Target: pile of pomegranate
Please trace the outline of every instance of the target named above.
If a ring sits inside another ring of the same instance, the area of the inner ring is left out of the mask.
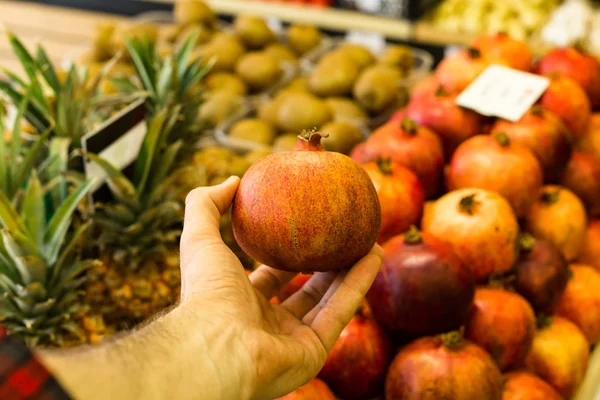
[[[381,212],[381,227],[371,219],[376,207],[370,199],[371,188],[358,184],[365,178],[348,165],[331,162],[330,167],[349,175],[336,178],[313,170],[292,172],[281,162],[276,173],[259,166],[253,175],[279,182],[277,193],[262,197],[259,189],[247,187],[235,201],[247,200],[257,215],[244,215],[237,228],[243,246],[264,261],[277,263],[285,269],[299,271],[301,263],[312,259],[316,270],[341,269],[365,252],[374,239],[385,248],[384,264],[362,307],[339,338],[318,378],[285,399],[420,400],[537,400],[571,399],[578,389],[586,373],[590,348],[600,341],[600,113],[592,114],[600,108],[600,62],[576,48],[557,49],[536,60],[527,45],[502,34],[480,36],[470,48],[443,59],[432,76],[415,85],[409,104],[352,151],[352,159],[362,165],[375,187]],[[489,64],[499,64],[549,77],[550,85],[535,105],[517,122],[486,117],[456,105],[456,98]],[[289,237],[300,240],[295,231],[310,218],[308,242],[285,244]],[[300,274],[282,294],[281,301],[303,285],[310,276]],[[286,195],[299,189],[305,200],[286,209]],[[325,196],[331,216],[316,216],[323,208],[309,203]],[[296,176],[303,173],[317,174],[319,184],[303,184]],[[350,187],[337,207],[332,191]],[[325,239],[323,223],[336,227],[336,236]],[[336,263],[323,247],[343,250]]]

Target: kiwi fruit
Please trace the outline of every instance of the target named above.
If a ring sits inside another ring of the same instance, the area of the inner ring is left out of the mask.
[[[274,152],[278,152],[289,151],[293,150],[298,142],[298,134],[294,133],[284,133],[276,138],[274,142],[272,147]]]
[[[344,43],[333,52],[343,54],[347,56],[352,59],[355,63],[361,70],[374,63],[375,61],[375,57],[370,50],[363,46],[358,44],[352,43]]]
[[[359,104],[354,101],[354,100],[342,97],[332,97],[324,99],[332,114],[334,121],[351,121],[360,122],[365,121],[368,117],[366,113]]]
[[[343,96],[351,93],[354,83],[359,75],[360,71],[356,63],[348,57],[342,54],[336,54],[332,53],[323,57],[318,63],[310,75],[309,81],[309,85],[312,92],[322,97],[339,96]]]
[[[209,127],[213,128],[225,121],[230,116],[240,109],[240,97],[236,94],[225,91],[218,91],[211,94],[204,103],[200,106],[199,115],[200,120]]]
[[[213,34],[212,30],[201,24],[192,24],[183,28],[179,33],[177,37],[175,42],[177,46],[182,46],[188,39],[192,34],[198,33],[198,36],[193,46],[198,46],[209,42]]]
[[[262,49],[268,44],[275,41],[276,37],[272,30],[268,26],[264,19],[256,16],[248,15],[240,15],[235,19],[234,26],[234,30],[235,32],[246,47],[253,50]]]
[[[251,141],[262,144],[268,145],[272,143],[275,138],[276,134],[275,130],[271,124],[258,118],[247,118],[249,119],[244,119],[237,122],[232,126],[229,132],[229,137]]]
[[[212,59],[214,63],[212,67],[211,71],[233,71],[240,57],[245,53],[245,49],[235,35],[224,33],[214,34],[212,39],[207,44],[193,52],[192,59],[201,56],[204,62],[208,62]]]
[[[413,65],[413,56],[410,47],[401,45],[394,45],[386,47],[382,54],[378,57],[378,63],[389,66],[398,68],[402,71],[406,71],[410,70]]]
[[[310,90],[309,80],[308,77],[304,76],[300,76],[293,79],[284,90],[289,91],[296,91],[309,92]]]
[[[353,94],[358,103],[371,113],[377,113],[382,111],[396,100],[398,96],[398,83],[402,77],[401,73],[398,69],[382,65],[376,65],[366,69],[361,75],[354,86]]]
[[[174,7],[174,18],[177,23],[185,25],[196,23],[200,23],[212,28],[212,27],[216,27],[217,21],[217,17],[215,13],[207,4],[200,0],[176,0]]]
[[[292,92],[282,98],[279,103],[277,109],[277,126],[283,131],[300,132],[305,129],[320,128],[322,125],[331,120],[331,115],[329,109],[324,101],[309,93],[297,92]]]
[[[281,61],[290,62],[296,62],[297,58],[294,52],[293,52],[286,46],[280,43],[274,43],[269,45],[264,49],[264,53],[271,55],[277,59]]]
[[[94,57],[96,61],[102,61],[110,58],[113,54],[113,35],[116,29],[116,25],[111,21],[105,21],[96,25],[93,33],[92,46]]]
[[[229,168],[229,172],[231,175],[235,175],[240,177],[247,171],[251,164],[250,164],[248,160],[242,157],[235,155],[232,158]]]
[[[274,56],[261,52],[251,52],[242,56],[238,62],[236,68],[236,72],[248,85],[254,91],[260,91],[270,86],[280,78],[282,73],[281,63]]]
[[[320,132],[328,136],[322,138],[321,142],[325,150],[342,153],[343,154],[349,154],[354,147],[355,146],[364,140],[363,135],[360,128],[354,124],[346,122],[330,122],[321,127]]]
[[[322,40],[321,32],[313,26],[298,24],[290,26],[287,32],[287,41],[290,48],[299,55],[303,55],[318,46]]]
[[[204,82],[206,89],[211,92],[224,91],[241,96],[246,95],[248,90],[247,86],[243,80],[238,76],[228,72],[217,72],[213,73],[210,73],[206,78]]]
[[[267,149],[258,149],[250,152],[245,155],[244,158],[251,164],[253,164],[261,158],[270,154],[271,154],[271,151]]]

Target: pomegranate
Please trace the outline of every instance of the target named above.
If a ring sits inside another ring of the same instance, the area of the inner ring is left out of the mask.
[[[556,305],[566,287],[569,276],[568,263],[556,246],[550,242],[542,239],[536,239],[528,234],[523,234],[519,239],[521,252],[520,257],[516,264],[514,284],[516,291],[529,301],[535,311],[549,314],[553,312]]]
[[[295,151],[275,153],[257,160],[243,176],[233,202],[232,223],[235,238],[244,252],[254,259],[274,268],[298,272],[341,270],[352,265],[369,252],[376,241],[381,223],[380,207],[376,191],[366,171],[348,157],[338,153],[326,152],[320,144],[321,135],[313,131],[305,131],[300,135]]]
[[[587,222],[586,212],[583,203],[571,191],[563,187],[555,185],[547,185],[542,188],[539,196],[527,215],[525,223],[526,230],[536,237],[547,240],[557,246],[567,261],[572,261],[577,258],[582,248]]]
[[[444,154],[440,139],[429,129],[423,126],[419,126],[416,122],[407,118],[397,121],[391,121],[376,130],[366,142],[355,147],[351,155],[354,160],[361,163],[376,161],[378,157],[389,157],[394,161],[406,167],[416,174],[420,181],[426,197],[430,198],[439,192],[444,162]]]
[[[453,191],[443,196],[434,203],[425,206],[422,227],[423,231],[430,233],[451,243],[456,253],[472,270],[477,281],[485,281],[493,274],[502,274],[508,272],[512,267],[517,258],[516,243],[519,228],[517,220],[509,203],[499,194],[482,189],[470,188]]]
[[[575,324],[559,316],[539,318],[538,327],[533,343],[525,362],[527,368],[552,386],[566,399],[571,397],[583,379],[587,368],[589,353],[589,345],[583,333]]]
[[[367,299],[377,320],[385,327],[397,333],[413,336],[439,333],[458,328],[466,319],[472,304],[475,283],[469,267],[460,260],[448,244],[432,235],[420,232],[413,226],[408,232],[401,236],[396,236],[385,243],[383,247],[385,254],[383,265],[367,295]]]
[[[298,291],[312,276],[311,274],[298,274],[289,282],[285,285],[278,295],[278,298],[281,303]]]
[[[568,282],[567,286],[559,302],[555,313],[571,321],[577,325],[585,335],[588,342],[593,345],[600,341],[600,273],[594,267],[581,264],[572,264],[570,268],[572,275]]]
[[[574,152],[563,174],[561,181],[561,185],[569,189],[581,199],[587,210],[589,216],[600,216],[600,161],[588,154],[581,152]]]
[[[531,373],[523,370],[508,373],[503,376],[504,380],[504,391],[503,400],[563,400],[559,393],[551,386],[538,377]]]
[[[583,247],[577,261],[581,263],[593,266],[600,271],[600,219],[596,219],[590,221],[587,227]]]
[[[598,160],[600,160],[600,113],[596,113],[592,115],[588,131],[588,133],[576,143],[576,148],[584,152],[593,156]]]
[[[483,35],[479,36],[471,43],[471,47],[478,49],[486,60],[491,63],[504,64],[512,68],[525,71],[529,71],[532,67],[533,55],[527,44],[525,42],[513,39],[505,33],[495,33],[497,34]]]
[[[540,99],[539,103],[562,119],[569,131],[572,139],[576,140],[582,138],[587,133],[590,120],[591,109],[589,100],[586,93],[577,82],[567,77],[554,74],[549,74],[550,84]]]
[[[481,287],[476,289],[473,307],[465,326],[465,338],[482,347],[490,354],[501,370],[505,370],[521,366],[528,352],[532,342],[536,326],[534,311],[524,298],[517,294],[496,288]]]
[[[324,382],[316,378],[306,384],[300,387],[291,393],[285,396],[279,398],[274,400],[336,400],[334,395]]]
[[[533,202],[543,183],[542,171],[537,160],[528,148],[518,143],[513,143],[505,133],[496,133],[492,135],[477,135],[462,143],[456,150],[446,171],[446,187],[450,190],[475,187],[497,192],[505,198],[511,205],[517,217],[524,216]]]
[[[456,96],[449,95],[444,89],[439,88],[435,95],[423,99],[410,102],[404,111],[404,115],[431,129],[440,136],[446,156],[448,159],[458,145],[468,138],[480,133],[482,128],[482,117],[470,110],[461,107],[456,104]]]
[[[410,226],[419,222],[422,216],[424,201],[423,190],[416,175],[408,169],[396,163],[392,162],[390,158],[384,159],[380,158],[377,162],[363,165],[372,180],[379,197],[381,209],[381,229],[377,241],[382,244],[391,237],[402,233],[407,230]]]
[[[442,399],[463,400],[502,400],[503,384],[501,373],[489,355],[480,347],[462,338],[459,332],[451,332],[439,336],[417,339],[401,349],[391,364],[386,378],[385,395],[385,400],[438,400]]]
[[[361,400],[368,399],[383,393],[384,379],[391,356],[391,345],[385,333],[373,319],[368,318],[359,311],[342,332],[332,349],[323,368],[318,376],[326,382],[336,395],[346,400]]]
[[[433,96],[440,87],[440,84],[435,75],[430,75],[417,82],[412,88],[410,94],[410,101],[418,101],[425,98]]]
[[[471,83],[489,64],[487,60],[483,58],[480,51],[474,48],[459,51],[443,59],[439,64],[435,72],[435,76],[440,84],[451,93],[458,94],[468,87]]]
[[[600,107],[600,62],[594,57],[575,48],[558,48],[551,51],[541,58],[538,64],[537,69],[539,74],[555,73],[559,73],[572,79],[578,83],[586,92],[590,100],[593,107]]]
[[[534,105],[518,122],[512,122],[500,119],[492,126],[492,134],[502,132],[509,136],[512,142],[517,142],[528,147],[538,159],[546,181],[551,182],[558,180],[571,155],[571,145],[568,140],[569,134],[561,120],[557,116],[540,105]]]

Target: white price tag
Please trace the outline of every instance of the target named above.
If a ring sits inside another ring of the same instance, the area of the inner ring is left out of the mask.
[[[457,105],[471,109],[483,115],[499,117],[514,122],[520,119],[539,98],[549,86],[549,79],[541,76],[516,70],[500,65],[491,65],[478,76],[457,98]]]
[[[270,29],[276,33],[279,33],[284,31],[282,21],[276,17],[270,16],[269,15],[266,19],[267,24]]]
[[[366,47],[374,53],[379,54],[385,49],[386,45],[386,40],[381,34],[365,32],[355,31],[349,31],[346,36],[345,40],[349,42],[358,44],[362,45]]]

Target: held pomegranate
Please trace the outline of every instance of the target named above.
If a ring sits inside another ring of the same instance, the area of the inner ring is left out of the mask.
[[[586,92],[591,102],[593,107],[600,107],[600,64],[596,58],[575,48],[558,48],[549,52],[541,58],[538,64],[537,69],[539,74],[558,73],[570,78],[577,82]]]
[[[422,216],[424,201],[424,196],[422,188],[417,177],[408,169],[387,159],[380,158],[376,163],[368,163],[363,166],[371,178],[377,192],[381,208],[381,228],[377,242],[383,243],[393,236],[403,233],[412,225],[418,223]]]
[[[499,194],[482,189],[470,188],[453,191],[445,195],[432,204],[425,206],[422,227],[423,231],[430,233],[450,243],[456,253],[472,270],[477,281],[485,281],[493,274],[502,274],[508,272],[512,267],[517,258],[516,243],[519,227],[513,211],[509,203]]]
[[[439,64],[435,72],[435,76],[440,84],[451,93],[458,94],[468,87],[484,69],[488,67],[489,62],[483,58],[480,51],[474,48],[459,51],[443,59]]]
[[[404,166],[416,174],[420,181],[426,197],[430,198],[439,192],[444,163],[444,156],[443,149],[440,139],[429,129],[408,118],[403,118],[402,120],[389,122],[377,129],[365,143],[356,146],[351,156],[356,162],[363,163],[376,161],[378,157],[390,158],[395,162]]]
[[[324,382],[316,378],[306,384],[300,387],[291,393],[275,400],[336,400],[334,395]]]
[[[386,379],[385,400],[438,400],[442,399],[463,400],[502,400],[503,384],[501,373],[488,354],[480,347],[462,338],[459,332],[452,332],[443,335],[418,339],[400,350],[390,366]]]
[[[508,373],[503,376],[504,380],[504,389],[503,400],[563,400],[560,394],[551,386],[538,377],[531,373],[523,370]]]
[[[524,234],[519,238],[521,253],[516,265],[514,284],[516,291],[529,301],[535,311],[548,314],[552,313],[566,287],[569,276],[568,262],[555,245],[545,240],[535,238],[528,234]]]
[[[478,49],[486,60],[491,63],[500,64],[504,64],[512,68],[525,71],[529,71],[532,67],[533,55],[527,44],[525,42],[513,39],[504,32],[487,35],[482,35],[473,40],[471,47]]]
[[[381,223],[380,209],[377,193],[368,175],[363,168],[342,154],[324,151],[320,144],[321,134],[310,131],[300,135],[295,151],[275,153],[262,158],[251,166],[242,179],[233,202],[232,221],[234,235],[240,246],[250,257],[274,268],[298,272],[340,270],[351,266],[370,251],[378,236]]]
[[[577,258],[582,248],[587,222],[586,212],[583,203],[571,191],[563,187],[555,185],[545,185],[541,191],[526,217],[525,229],[536,237],[546,240],[556,245],[568,262]]]
[[[600,113],[596,113],[592,115],[589,128],[587,134],[576,143],[576,148],[581,151],[591,155],[598,160],[600,160]]]
[[[543,183],[542,171],[537,160],[528,148],[518,143],[512,143],[510,139],[506,134],[498,132],[492,135],[478,135],[467,140],[457,148],[446,171],[446,185],[449,190],[476,187],[496,192],[503,196],[511,205],[517,217],[524,216],[533,202]]]
[[[456,256],[450,245],[428,233],[421,233],[414,227],[402,236],[396,236],[384,244],[385,257],[383,265],[367,295],[367,299],[377,320],[385,327],[394,332],[409,336],[414,336],[439,333],[458,328],[466,319],[472,304],[475,283],[469,267]]]
[[[562,176],[561,185],[571,190],[582,201],[586,208],[589,216],[600,216],[600,161],[588,154],[581,152],[574,152]]]
[[[475,290],[474,304],[465,326],[465,338],[480,346],[489,353],[502,371],[521,366],[530,348],[535,331],[536,325],[534,312],[530,305],[518,294],[495,288],[480,287]]]
[[[571,145],[568,140],[569,136],[568,130],[557,116],[540,105],[535,105],[519,120],[514,122],[498,119],[492,128],[492,134],[501,132],[506,134],[512,142],[516,142],[528,147],[537,159],[542,169],[544,177],[547,182],[556,182],[570,159],[571,153]]]
[[[539,319],[537,331],[531,348],[526,360],[526,367],[556,389],[565,399],[569,399],[573,395],[583,379],[587,368],[589,355],[589,345],[583,333],[575,324],[559,316],[543,317]]]
[[[572,139],[576,140],[582,138],[587,133],[590,120],[591,108],[589,100],[585,92],[578,83],[567,77],[555,74],[550,74],[546,76],[550,79],[550,84],[540,99],[539,103],[562,119],[569,131]]]
[[[326,382],[336,395],[346,400],[361,400],[368,399],[383,393],[384,380],[387,368],[391,358],[391,345],[385,333],[373,319],[368,318],[359,311],[342,332],[332,349],[323,368],[318,376]]]
[[[572,264],[570,268],[572,275],[568,282],[567,286],[559,302],[556,310],[556,314],[568,319],[579,327],[586,337],[588,342],[592,345],[596,344],[600,339],[600,273],[594,267],[581,264]]]
[[[297,274],[291,281],[286,284],[277,296],[280,302],[284,302],[288,298],[298,291],[312,276],[311,274]]]
[[[595,219],[590,221],[587,227],[583,247],[581,252],[577,260],[580,263],[593,266],[600,271],[600,219]]]

